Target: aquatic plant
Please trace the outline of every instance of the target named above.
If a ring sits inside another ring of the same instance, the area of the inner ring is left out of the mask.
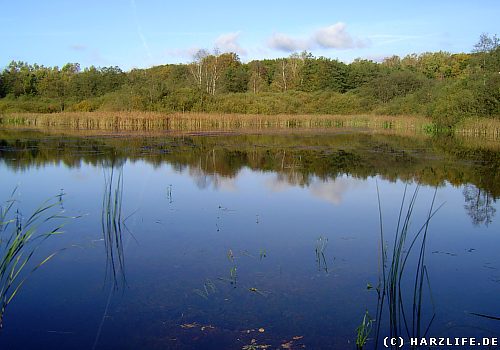
[[[237,269],[236,264],[235,266],[231,267],[230,272],[230,276],[231,284],[236,285],[237,281]]]
[[[318,271],[325,270],[328,274],[328,268],[325,255],[324,252],[328,243],[328,238],[321,236],[317,239],[315,248],[316,260],[318,267]]]
[[[267,254],[265,249],[260,249],[259,254],[259,259],[262,260],[262,259],[267,257]]]
[[[10,113],[0,117],[0,121],[7,127],[40,130],[64,129],[70,132],[75,130],[99,134],[103,131],[160,132],[167,130],[178,133],[205,131],[247,131],[251,132],[273,130],[313,130],[319,128],[327,130],[336,130],[340,128],[367,128],[371,130],[393,134],[424,134],[424,126],[430,124],[432,120],[428,118],[409,116],[379,115],[360,113],[353,115],[339,113],[331,114],[318,113],[316,108],[315,113],[287,114],[283,112],[275,114],[208,113],[168,113],[136,111],[107,112],[103,111],[87,112],[35,113]],[[498,137],[499,123],[488,122],[487,135]],[[318,97],[316,102],[324,104],[324,99]],[[391,125],[390,129],[383,128],[387,125]]]
[[[170,184],[167,188],[167,198],[169,202],[169,204],[172,204],[173,202],[172,189],[172,185]]]
[[[498,316],[489,315],[485,314],[477,313],[473,312],[469,312],[469,314],[476,316],[493,320],[500,321],[500,317]]]
[[[207,278],[204,283],[203,285],[203,289],[194,289],[193,292],[198,295],[207,300],[209,296],[217,292],[217,289],[215,285],[211,280]]]
[[[379,189],[377,183],[377,192],[380,228],[380,251],[381,255],[380,264],[379,282],[376,289],[378,293],[376,345],[377,347],[384,310],[384,305],[387,300],[390,337],[398,337],[404,335],[411,337],[425,337],[435,317],[434,306],[427,267],[425,263],[426,249],[429,224],[431,219],[442,206],[442,204],[435,210],[434,206],[437,190],[436,189],[425,221],[413,237],[409,239],[410,224],[420,186],[416,187],[409,201],[406,200],[407,192],[407,185],[405,188],[402,199],[392,249],[391,251],[385,239],[385,234],[382,219],[382,212]],[[432,315],[426,324],[424,324],[423,312],[424,304],[424,293],[427,289],[432,306]],[[413,292],[409,295],[405,294],[402,285],[403,278],[413,281]],[[415,270],[408,270],[407,265],[414,254],[417,258]]]
[[[361,323],[356,330],[357,331],[356,344],[357,349],[362,350],[366,344],[372,329],[372,325],[374,321],[369,315],[368,311],[366,311]]]
[[[125,222],[130,215],[122,220],[123,183],[123,167],[118,168],[116,177],[114,164],[112,164],[109,170],[104,169],[104,188],[102,201],[101,218],[101,227],[106,253],[106,269],[105,280],[110,274],[114,285],[117,289],[121,285],[126,285],[125,270],[125,263],[123,241],[123,229],[127,230],[131,235],[131,231],[127,229]]]
[[[55,196],[44,202],[26,219],[18,209],[14,209],[16,202],[14,198],[17,189],[15,189],[0,210],[0,328],[2,328],[4,315],[7,308],[31,274],[54,257],[57,252],[50,254],[33,267],[29,263],[37,250],[45,240],[60,233],[64,223],[61,219],[69,218],[62,215],[61,207],[63,193]],[[49,227],[54,223],[52,228],[47,228],[47,224]]]
[[[253,293],[255,293],[264,297],[268,297],[266,296],[270,293],[269,292],[263,291],[257,288],[253,287],[252,287],[248,289],[250,290],[249,291]]]

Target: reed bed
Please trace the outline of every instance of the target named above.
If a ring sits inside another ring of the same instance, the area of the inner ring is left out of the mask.
[[[474,138],[481,137],[489,139],[500,139],[500,120],[498,119],[475,118],[471,118],[463,121],[458,124],[455,133],[460,135],[466,137]]]
[[[361,115],[357,116],[347,115],[260,115],[238,114],[180,113],[169,114],[156,112],[63,112],[48,114],[26,113],[16,113],[0,116],[0,129],[9,130],[35,130],[50,134],[60,134],[80,136],[107,136],[112,135],[149,136],[169,134],[173,136],[183,136],[233,134],[280,134],[299,133],[320,134],[361,132],[365,133],[416,137],[429,137],[443,133],[448,136],[451,131],[458,139],[467,140],[467,143],[474,143],[481,147],[496,149],[500,146],[500,120],[482,118],[470,119],[461,122],[452,130],[442,130],[436,127],[429,118],[406,116]]]
[[[362,115],[356,116],[334,115],[258,115],[236,114],[184,113],[167,114],[154,112],[63,112],[50,114],[24,113],[14,113],[1,117],[1,123],[5,125],[14,125],[38,128],[65,128],[89,130],[135,130],[139,131],[160,130],[182,131],[187,130],[234,130],[250,128],[256,129],[277,128],[285,128],[289,129],[300,128],[342,128],[399,129],[421,131],[430,123],[430,119],[419,117],[408,117]]]

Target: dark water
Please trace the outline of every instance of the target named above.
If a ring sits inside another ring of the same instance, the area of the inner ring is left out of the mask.
[[[406,202],[418,190],[403,253],[410,252],[399,289],[409,331],[402,326],[401,336],[416,335],[412,325],[421,324],[419,335],[454,337],[499,337],[500,321],[471,314],[500,317],[500,226],[498,218],[500,187],[498,146],[478,147],[463,140],[357,134],[303,135],[234,135],[133,138],[127,137],[64,137],[23,132],[2,132],[0,143],[0,198],[6,202],[15,187],[16,206],[26,218],[42,202],[53,196],[57,204],[52,210],[64,209],[64,215],[79,217],[65,220],[64,234],[45,239],[23,273],[30,276],[6,309],[0,339],[0,349],[244,349],[285,349],[355,349],[356,331],[366,312],[376,319],[382,271],[380,263],[381,241],[377,192],[378,184],[383,222],[384,242],[389,270],[401,202],[406,187]],[[425,270],[419,318],[412,316],[414,289],[423,232],[409,251],[409,247],[419,228],[425,223],[431,206],[435,209],[442,205],[429,223],[422,266]],[[392,332],[386,299],[379,321],[373,324],[366,348],[374,348],[379,324],[379,343]],[[57,255],[32,274],[27,271],[55,251]],[[40,230],[56,225],[49,220]]]

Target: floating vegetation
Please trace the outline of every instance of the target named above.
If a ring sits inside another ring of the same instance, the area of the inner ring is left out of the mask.
[[[236,285],[237,281],[237,268],[238,267],[234,266],[230,269],[230,276],[231,284]]]
[[[211,325],[203,325],[196,322],[192,322],[194,323],[185,323],[180,325],[181,328],[184,329],[188,329],[192,330],[194,329],[198,329],[202,331],[211,330],[215,329],[215,327]]]
[[[215,285],[210,279],[206,279],[206,280],[203,285],[203,289],[194,289],[193,292],[203,298],[208,300],[209,296],[216,293],[217,289]]]
[[[266,349],[271,348],[271,345],[267,344],[258,344],[256,339],[252,339],[250,343],[251,344],[244,345],[242,348],[242,350],[249,350]]]
[[[249,291],[260,295],[264,297],[267,297],[268,293],[269,292],[265,292],[258,289],[254,287],[250,287],[252,288],[249,288]]]
[[[230,262],[231,262],[232,266],[230,269],[230,276],[229,280],[222,278],[218,278],[221,280],[226,280],[230,282],[230,284],[236,287],[237,281],[237,267],[235,261],[235,257],[233,252],[230,248],[227,253],[227,257]]]
[[[280,348],[283,349],[302,349],[307,347],[303,344],[299,342],[304,337],[302,336],[293,336],[291,340],[285,341],[281,343]]]
[[[259,257],[261,261],[262,259],[267,257],[267,254],[265,249],[260,249],[259,253]]]
[[[228,250],[226,254],[227,259],[229,260],[232,266],[231,267],[229,271],[229,278],[218,277],[218,281],[219,280],[231,283],[230,284],[235,286],[237,281],[237,268],[235,260],[235,256],[232,250],[233,249],[228,249]]]
[[[227,253],[227,256],[230,261],[234,263],[234,254],[232,250],[230,248]]]
[[[326,258],[324,252],[328,243],[328,238],[321,236],[317,239],[315,249],[316,258],[316,262],[318,266],[318,271],[324,270],[327,274],[328,272],[328,268]]]
[[[180,325],[181,328],[186,329],[191,329],[201,327],[198,323],[194,322],[192,323],[187,323]]]
[[[29,275],[53,258],[57,252],[51,254],[33,267],[28,264],[37,250],[46,239],[62,233],[63,222],[58,221],[69,218],[62,215],[63,211],[57,208],[62,206],[63,193],[56,196],[46,201],[39,206],[26,220],[18,209],[14,209],[16,188],[0,210],[0,328],[3,328],[3,319],[6,309],[27,279]],[[47,229],[46,224],[55,222],[53,228]]]

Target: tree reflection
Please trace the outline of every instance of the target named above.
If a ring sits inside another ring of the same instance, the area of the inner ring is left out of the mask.
[[[479,225],[483,224],[487,226],[491,223],[494,216],[496,212],[496,208],[492,205],[495,203],[495,200],[488,192],[470,184],[464,185],[463,193],[466,204],[464,206],[474,225]]]

